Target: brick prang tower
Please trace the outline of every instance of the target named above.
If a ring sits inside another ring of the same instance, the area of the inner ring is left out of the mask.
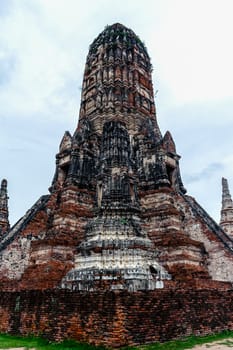
[[[3,179],[1,183],[0,194],[0,240],[4,234],[8,231],[10,227],[9,223],[8,214],[8,203],[7,184],[7,180],[5,179]]]
[[[223,178],[222,179],[222,205],[221,214],[220,225],[225,232],[232,238],[233,236],[233,203],[229,189],[228,183],[227,179]]]
[[[83,240],[78,247],[78,253],[75,257],[75,266],[62,281],[62,287],[76,289],[93,289],[110,285],[114,289],[153,289],[161,284],[160,280],[170,277],[156,261],[157,249],[148,236],[141,221],[142,210],[139,198],[140,191],[153,191],[160,188],[173,187],[180,191],[184,191],[179,174],[178,158],[168,134],[164,144],[156,119],[150,60],[146,49],[141,41],[132,31],[117,23],[106,28],[91,44],[85,68],[82,92],[79,123],[72,140],[70,164],[62,169],[65,183],[75,185],[82,189],[95,191],[94,218],[87,223]],[[61,168],[59,163],[54,184],[58,181]],[[172,147],[167,163],[168,153],[166,147]]]
[[[187,195],[181,179],[179,165],[180,156],[177,154],[175,144],[169,130],[162,136],[157,122],[151,73],[152,69],[149,57],[145,46],[134,32],[121,24],[117,23],[107,27],[91,44],[86,63],[82,89],[79,122],[73,135],[66,131],[60,144],[59,152],[56,156],[56,168],[49,195],[42,196],[35,204],[2,238],[0,242],[1,263],[0,268],[0,279],[2,287],[8,290],[62,288],[81,291],[112,290],[150,290],[180,285],[184,286],[197,285],[207,286],[212,280],[233,282],[233,241],[193,198]],[[4,219],[9,214],[5,210]]]

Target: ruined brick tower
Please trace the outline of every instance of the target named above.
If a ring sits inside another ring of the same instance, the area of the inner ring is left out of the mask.
[[[231,237],[233,237],[233,202],[230,193],[227,179],[223,178],[222,179],[222,203],[221,216],[220,225],[225,232]]]
[[[5,233],[9,230],[8,209],[8,203],[7,184],[7,180],[5,179],[3,179],[1,183],[0,194],[0,239],[2,238]]]
[[[131,291],[164,288],[171,283],[181,282],[185,284],[215,280],[224,281],[233,281],[233,241],[221,227],[217,225],[192,197],[187,195],[181,179],[179,165],[179,156],[170,132],[162,136],[157,123],[151,73],[152,68],[146,48],[133,31],[118,23],[107,27],[91,44],[85,68],[82,91],[79,121],[73,136],[66,130],[61,142],[59,152],[56,157],[56,169],[49,195],[42,196],[28,212],[3,237],[0,243],[1,260],[0,273],[3,289],[29,289],[64,288],[82,291],[124,289]]]

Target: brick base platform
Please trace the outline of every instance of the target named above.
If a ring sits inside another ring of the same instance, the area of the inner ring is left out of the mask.
[[[0,292],[0,332],[25,335],[30,334],[39,335],[55,341],[60,341],[66,338],[114,347],[147,343],[158,341],[165,341],[184,337],[192,334],[203,335],[214,333],[229,329],[233,330],[233,289],[209,290],[204,289],[194,290],[171,289],[132,293],[124,291],[85,293],[56,290],[12,292]]]

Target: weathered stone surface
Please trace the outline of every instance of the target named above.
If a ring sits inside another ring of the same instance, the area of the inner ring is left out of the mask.
[[[7,184],[7,180],[5,179],[3,179],[1,183],[0,194],[0,241],[2,238],[10,228],[8,217],[8,203]]]
[[[179,164],[180,158],[170,131],[162,136],[156,119],[150,60],[144,44],[131,30],[118,23],[107,27],[93,42],[88,53],[83,82],[79,122],[73,135],[66,131],[61,141],[56,160],[56,168],[49,195],[42,196],[28,212],[9,230],[6,181],[3,180],[0,192],[0,290],[14,293],[2,293],[3,305],[0,301],[0,331],[43,334],[57,340],[69,337],[84,341],[113,346],[165,340],[195,333],[205,334],[232,327],[231,305],[233,274],[233,241],[231,237],[231,216],[233,207],[226,181],[224,183],[221,228],[193,198],[187,195],[181,179]],[[221,306],[227,315],[224,322]]]
[[[230,193],[227,179],[223,178],[222,179],[222,205],[221,214],[220,225],[223,230],[232,238],[233,238],[233,202]]]
[[[1,254],[0,277],[3,289],[33,289],[44,289],[59,286],[66,288],[85,290],[108,289],[152,289],[165,286],[161,279],[171,279],[180,283],[186,283],[195,279],[233,281],[233,242],[226,234],[191,197],[187,196],[181,180],[179,165],[179,156],[176,152],[175,143],[169,131],[162,137],[158,126],[155,111],[150,60],[144,45],[134,33],[120,24],[116,24],[106,28],[91,45],[84,73],[79,122],[73,136],[67,130],[62,139],[56,159],[56,169],[50,190],[51,194],[40,199],[10,231],[9,231],[6,180],[2,181],[1,194],[2,220],[0,224],[4,232],[0,245]],[[229,190],[224,189],[222,216],[229,214]]]

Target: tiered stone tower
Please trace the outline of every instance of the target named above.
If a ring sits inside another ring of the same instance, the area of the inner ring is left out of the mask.
[[[10,227],[8,217],[8,203],[7,184],[7,180],[5,179],[3,179],[1,183],[0,194],[0,239],[2,238],[4,234],[8,231]]]
[[[56,169],[49,195],[42,196],[28,212],[4,236],[0,242],[1,263],[0,268],[0,280],[2,288],[9,290],[16,289],[29,289],[64,288],[83,291],[124,289],[131,291],[161,288],[179,283],[183,285],[206,284],[212,280],[233,281],[233,241],[209,216],[192,197],[187,195],[180,176],[179,159],[173,139],[169,131],[162,135],[157,124],[151,73],[151,63],[145,46],[133,31],[118,23],[108,27],[91,43],[84,74],[79,121],[73,137],[67,130],[62,139],[56,159]]]
[[[71,143],[72,153],[69,167],[64,181],[86,189],[91,189],[95,190],[94,218],[89,221],[85,229],[85,236],[78,248],[79,253],[75,258],[75,267],[63,280],[62,286],[80,289],[89,289],[101,285],[111,284],[111,288],[144,289],[152,289],[161,284],[160,280],[169,277],[165,270],[157,263],[156,258],[157,251],[142,226],[140,217],[141,211],[138,195],[138,188],[139,182],[143,182],[144,186],[153,189],[170,185],[162,152],[161,157],[146,165],[152,168],[146,173],[142,162],[146,152],[143,148],[143,138],[147,138],[148,147],[152,151],[163,141],[156,121],[150,62],[146,49],[138,37],[130,30],[119,24],[115,24],[104,31],[91,45],[87,60],[84,76],[79,123]],[[61,171],[59,163],[54,184],[56,186]],[[138,177],[139,168],[141,172]]]
[[[223,178],[222,179],[222,203],[221,216],[220,225],[223,230],[231,237],[233,238],[233,202],[230,193],[227,179]]]

